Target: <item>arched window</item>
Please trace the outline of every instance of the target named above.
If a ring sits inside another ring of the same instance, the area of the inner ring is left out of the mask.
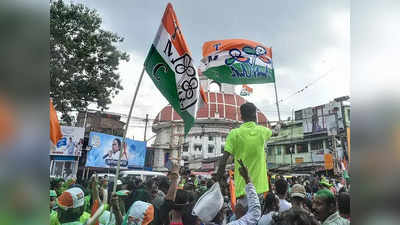
[[[210,92],[221,92],[221,84],[215,81],[211,81],[209,85],[209,88]]]

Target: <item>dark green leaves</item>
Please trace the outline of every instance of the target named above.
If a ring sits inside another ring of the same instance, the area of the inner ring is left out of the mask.
[[[117,71],[120,60],[129,61],[128,54],[119,50],[114,46],[123,40],[123,38],[114,33],[101,29],[102,20],[96,11],[88,8],[81,4],[65,3],[61,0],[51,2],[50,11],[50,95],[53,99],[57,111],[62,112],[64,121],[68,123],[72,120],[68,113],[77,110],[85,110],[89,103],[95,103],[99,109],[107,109],[107,105],[111,104],[111,98],[118,94],[118,91],[123,89],[120,83],[120,77]]]

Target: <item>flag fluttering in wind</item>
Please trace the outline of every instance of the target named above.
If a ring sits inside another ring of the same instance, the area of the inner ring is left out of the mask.
[[[275,82],[274,72],[272,60],[272,49],[267,47],[260,43],[253,41],[242,39],[229,39],[227,40],[220,40],[205,42],[203,45],[203,59],[202,59],[199,67],[202,73],[207,77],[220,83],[239,84],[250,84],[271,83]]]
[[[50,100],[50,111],[49,109],[50,116],[49,114],[50,122],[50,139],[53,144],[56,145],[59,139],[61,139],[63,136],[60,125],[58,120],[56,111],[53,105],[52,100]]]
[[[200,86],[197,71],[193,65],[191,53],[183,36],[181,28],[171,3],[168,3],[162,19],[161,24],[145,61],[145,70],[154,82],[156,86],[184,121],[185,135],[189,132],[194,123],[198,108],[199,92]]]

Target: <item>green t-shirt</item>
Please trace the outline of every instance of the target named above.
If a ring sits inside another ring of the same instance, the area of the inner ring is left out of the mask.
[[[235,164],[235,172],[234,176],[236,197],[239,197],[245,195],[245,183],[239,172],[239,166],[238,160],[242,159],[247,168],[252,182],[256,188],[258,194],[266,192],[269,190],[268,184],[267,173],[266,159],[264,147],[265,143],[272,135],[272,131],[266,127],[257,125],[255,122],[246,122],[238,128],[231,130],[227,137],[225,145],[225,150],[234,156]]]
[[[63,223],[62,225],[85,225],[85,224],[78,221],[74,222]]]
[[[60,223],[58,219],[58,213],[54,210],[52,210],[50,214],[50,223],[48,224],[53,225],[60,225]]]
[[[90,219],[91,215],[91,214],[87,212],[83,212],[83,213],[80,218],[80,222],[83,223],[85,223]]]

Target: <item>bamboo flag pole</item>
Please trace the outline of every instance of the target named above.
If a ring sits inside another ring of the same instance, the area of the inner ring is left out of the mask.
[[[122,145],[123,150],[120,150],[120,152],[117,166],[116,173],[114,178],[113,191],[112,193],[115,193],[116,191],[118,178],[120,170],[120,163],[123,152],[124,151],[126,150],[126,143],[125,143],[127,132],[129,125],[130,120],[134,105],[138,92],[143,76],[143,75],[145,71],[145,67],[143,67],[138,83],[136,87],[135,93],[131,104],[130,109],[127,120],[123,138]]]
[[[276,78],[273,65],[271,60],[272,69],[272,73],[274,78],[274,84],[275,96],[277,109],[279,122],[281,122],[280,111],[279,107],[279,103],[277,94],[276,79]],[[271,58],[272,56],[272,45],[270,49],[271,53]],[[272,61],[272,58],[271,59]]]
[[[279,106],[278,98],[277,94],[276,79],[275,74],[273,69],[274,81],[274,85],[275,93],[276,103],[278,115],[279,122],[281,122],[281,120]]]
[[[279,107],[279,104],[277,94],[276,81],[276,79],[274,83],[275,95],[277,108],[279,123],[281,120]]]

